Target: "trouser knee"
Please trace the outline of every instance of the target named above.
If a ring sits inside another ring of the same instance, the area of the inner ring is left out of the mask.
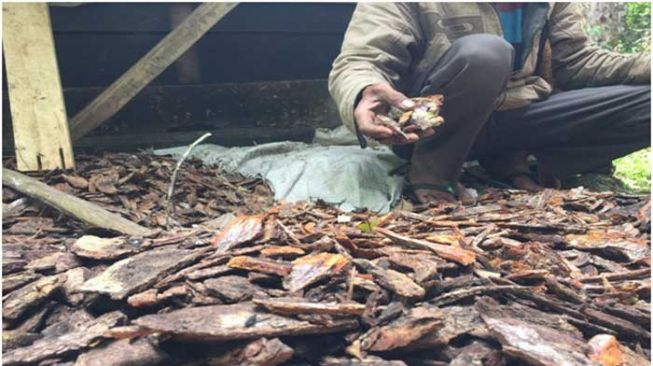
[[[428,78],[424,90],[440,90],[444,87],[456,89],[460,88],[466,92],[479,93],[483,95],[497,95],[504,90],[505,86],[511,75],[515,49],[501,37],[489,34],[475,34],[462,37],[455,41],[434,67]]]
[[[465,67],[465,72],[478,79],[479,84],[485,84],[493,82],[499,83],[507,81],[512,73],[514,54],[515,52],[513,47],[501,37],[489,34],[476,34],[463,37],[453,43],[450,50],[454,52],[454,56],[459,64]]]

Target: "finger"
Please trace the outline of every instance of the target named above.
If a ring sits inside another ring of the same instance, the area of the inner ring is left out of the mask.
[[[390,138],[395,134],[390,128],[383,126],[375,124],[369,120],[365,119],[360,121],[358,125],[360,132],[365,135],[375,139],[385,139]]]
[[[392,137],[392,144],[395,145],[402,145],[414,143],[418,141],[419,140],[419,136],[413,133],[407,133],[409,134],[399,135],[398,134]]]
[[[426,138],[434,135],[435,134],[435,130],[432,128],[428,128],[418,133],[420,139]]]
[[[395,107],[399,108],[403,110],[409,110],[415,108],[415,103],[403,94],[397,91],[388,84],[380,84],[377,90],[379,98],[383,100],[387,103]]]

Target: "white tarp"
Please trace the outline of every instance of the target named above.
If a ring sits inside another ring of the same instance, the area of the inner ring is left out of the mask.
[[[276,200],[290,202],[306,200],[320,200],[334,205],[345,211],[366,208],[379,212],[387,212],[400,197],[404,178],[390,173],[406,162],[395,156],[386,146],[377,146],[361,149],[356,143],[355,137],[342,127],[332,131],[319,130],[312,144],[297,142],[283,142],[269,143],[256,146],[228,148],[216,145],[208,144],[197,146],[193,151],[191,156],[201,159],[208,164],[215,164],[228,171],[237,172],[246,176],[263,178],[274,191]],[[178,157],[188,148],[184,146],[154,151],[158,154],[171,154]]]

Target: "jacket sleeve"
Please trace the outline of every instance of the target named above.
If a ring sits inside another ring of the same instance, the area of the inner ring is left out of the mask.
[[[356,131],[354,116],[354,110],[359,94],[365,87],[375,83],[386,82],[396,88],[400,80],[407,75],[413,58],[411,51],[418,42],[418,19],[414,14],[414,4],[390,3],[362,3],[357,5],[345,35],[341,51],[334,62],[329,77],[329,90],[338,108],[342,121],[351,131]]]
[[[650,57],[645,53],[628,55],[607,51],[588,44],[587,37],[581,28],[582,18],[575,3],[554,3],[550,19],[550,39],[552,48],[553,64],[553,70],[557,83],[565,89],[569,89],[614,84],[639,84],[650,83]]]

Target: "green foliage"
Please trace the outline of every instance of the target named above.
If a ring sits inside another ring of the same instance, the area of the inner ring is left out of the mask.
[[[625,53],[648,52],[651,48],[651,2],[628,2],[624,3],[578,3],[587,17],[584,29],[590,41],[605,49]]]
[[[621,32],[616,49],[617,51],[629,53],[633,52],[650,51],[651,47],[651,2],[633,2],[631,3],[625,3],[625,14],[623,18],[623,32]]]
[[[650,192],[651,166],[651,148],[649,147],[614,161],[615,169],[615,176],[619,178],[626,186],[630,190],[636,192]]]

